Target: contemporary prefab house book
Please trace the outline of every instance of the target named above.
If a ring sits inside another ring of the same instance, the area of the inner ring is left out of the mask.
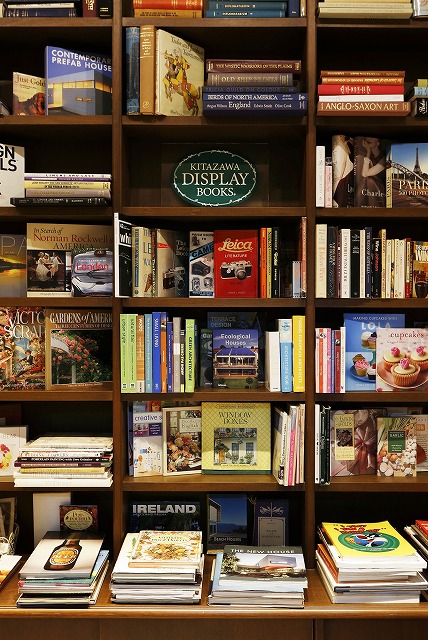
[[[45,51],[46,115],[110,115],[112,111],[112,59],[110,55],[90,52],[82,52],[55,46],[46,46]]]

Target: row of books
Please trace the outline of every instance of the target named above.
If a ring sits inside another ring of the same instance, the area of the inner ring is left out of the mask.
[[[359,409],[332,409],[327,405],[315,404],[315,484],[330,484],[331,478],[338,476],[351,476],[374,475],[387,478],[413,478],[419,473],[428,471],[428,415],[421,413],[422,409],[415,407],[367,407]]]
[[[388,142],[377,137],[336,135],[332,136],[331,147],[319,144],[316,149],[316,207],[408,207],[417,208],[427,206],[427,159],[428,147],[427,143],[404,143]]]
[[[410,101],[411,109],[411,115],[415,117],[423,117],[427,115],[428,111],[428,78],[419,78],[414,82],[412,87],[406,92],[406,100]]]
[[[424,392],[427,385],[425,361],[428,357],[428,330],[419,324],[411,328],[405,328],[405,314],[350,314],[344,314],[344,324],[339,330],[328,328],[316,328],[315,362],[316,370],[316,391],[320,393],[336,393],[353,391],[402,392],[410,390]]]
[[[283,2],[267,0],[258,0],[254,2],[222,1],[211,0],[205,5],[202,0],[159,0],[133,0],[134,17],[149,17],[208,18],[218,17],[222,18],[257,17],[286,17],[291,18],[304,17],[306,13],[306,6],[304,2],[293,0],[287,0]],[[233,10],[233,14],[227,13]],[[269,14],[265,15],[268,10]]]
[[[20,206],[27,204],[52,204],[51,198],[59,204],[62,197],[77,199],[83,204],[100,204],[107,205],[111,198],[111,174],[78,174],[70,175],[55,173],[47,175],[46,173],[24,173],[24,198],[11,198],[11,205]]]
[[[306,112],[308,94],[300,91],[301,60],[279,60],[207,59],[205,63],[206,73],[206,80],[202,92],[204,114],[210,114],[217,115],[235,113],[264,113],[289,115],[298,114],[302,115]]]
[[[0,16],[7,18],[20,17],[84,17],[99,18],[112,17],[112,3],[108,0],[74,0],[71,2],[63,2],[63,0],[55,0],[48,2],[44,2],[40,0],[3,0],[0,6]]]
[[[422,592],[426,592],[428,585],[425,571],[427,566],[425,542],[423,555],[407,540],[387,521],[371,523],[362,523],[322,522],[318,529],[320,542],[317,547],[316,558],[318,573],[332,603],[420,603]],[[421,525],[415,527],[418,533],[426,530],[426,521],[418,521]],[[405,527],[406,534],[410,527]]]
[[[316,225],[316,267],[317,271],[316,294],[317,298],[378,298],[385,299],[426,298],[428,294],[427,273],[427,261],[428,242],[403,238],[387,238],[387,231],[384,227],[375,232],[371,226],[360,229],[340,229],[336,226],[321,223]]]
[[[322,70],[318,92],[317,114],[321,115],[362,116],[384,115],[393,116],[404,116],[410,114],[410,103],[404,100],[404,93],[405,71],[353,71],[343,70],[340,74],[336,71]],[[321,4],[329,11],[331,9],[329,0]],[[399,8],[398,4],[394,3],[393,8]],[[411,2],[406,5],[411,9]]]
[[[319,0],[318,5],[318,17],[325,19],[368,20],[373,19],[400,20],[412,18],[414,12],[412,1],[394,2],[394,0],[369,0],[363,3],[350,0]]]

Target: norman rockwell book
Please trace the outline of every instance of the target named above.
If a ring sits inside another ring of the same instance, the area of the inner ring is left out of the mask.
[[[226,544],[235,544],[237,545],[248,544],[248,500],[246,494],[240,493],[223,494],[221,493],[208,493],[207,498],[208,521],[207,553],[210,554],[221,552]]]
[[[386,207],[426,207],[428,203],[428,143],[413,142],[411,143],[392,143],[387,150],[386,191]]]
[[[0,315],[0,390],[18,390],[45,389],[45,309],[40,307],[1,307]]]
[[[10,206],[10,198],[25,197],[24,179],[25,165],[25,149],[21,146],[0,143],[0,207],[6,207]]]
[[[428,330],[423,328],[384,328],[378,330],[376,358],[376,391],[402,392],[413,391],[426,392],[428,388]]]
[[[258,246],[258,230],[251,230],[242,229],[238,230],[215,230],[214,235],[215,294],[216,298],[253,298],[258,297],[258,268],[259,263]]]
[[[45,51],[46,115],[111,115],[112,109],[112,59],[110,54],[90,52],[82,52],[55,46],[46,46]]]
[[[26,297],[26,236],[22,234],[0,234],[0,295],[3,297]]]
[[[205,62],[204,57],[204,49],[200,46],[162,29],[156,29],[156,90],[155,111],[156,115],[173,116],[197,116],[202,110],[202,87],[204,83]]]
[[[258,388],[258,363],[259,359],[258,340],[258,329],[212,329],[213,357],[213,387],[228,388],[243,388],[247,389]]]
[[[38,223],[27,223],[27,296],[60,297],[98,297],[113,296],[113,231],[111,226],[101,225]]]
[[[76,309],[46,309],[46,388],[50,390],[81,390],[85,388],[112,389],[112,310],[100,309]]]
[[[271,423],[270,404],[262,402],[202,402],[202,467],[203,473],[215,474],[228,473],[258,473],[269,474],[271,470]]]
[[[201,530],[201,514],[199,501],[191,500],[158,500],[141,499],[131,501],[129,517],[130,519],[130,532],[137,532],[144,530],[179,531]]]
[[[201,455],[202,443],[201,439],[202,423],[202,413],[200,405],[190,407],[170,407],[162,409],[163,419],[164,456],[163,461],[163,474],[167,476],[172,475],[197,473],[201,473]]]
[[[45,78],[18,72],[13,72],[13,115],[26,116],[38,116],[45,115]]]
[[[162,531],[144,530],[139,533],[129,563],[129,568],[159,568],[163,566],[168,567],[193,567],[197,568],[200,566],[202,551],[202,531]]]

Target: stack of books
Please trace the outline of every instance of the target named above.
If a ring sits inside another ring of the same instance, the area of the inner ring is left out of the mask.
[[[404,116],[410,114],[410,103],[404,100],[404,89],[405,71],[391,70],[322,70],[318,91],[318,98],[317,111],[318,115],[365,116],[375,115]]]
[[[428,561],[428,520],[421,520],[417,519],[412,525],[404,527],[404,530],[409,537],[412,543],[418,551],[423,558]]]
[[[132,5],[133,7],[134,17],[151,17],[184,18],[201,18],[203,14],[203,0],[133,0]]]
[[[318,14],[320,18],[333,19],[360,20],[384,19],[389,20],[401,20],[411,18],[413,13],[413,6],[411,1],[382,0],[382,3],[377,0],[369,0],[363,3],[353,0],[323,0],[318,3]]]
[[[387,520],[382,522],[349,524],[323,522],[318,531],[321,541],[316,551],[317,570],[330,598],[333,603],[419,603],[421,592],[427,589],[428,583],[422,572],[427,566],[427,562],[416,550]]]
[[[428,113],[428,78],[421,78],[416,80],[410,90],[406,94],[406,100],[410,101],[411,109],[411,115],[417,117],[426,117]]]
[[[301,547],[279,546],[271,546],[267,547],[257,546],[240,547],[232,545],[226,545],[223,552],[217,554],[213,564],[212,578],[208,598],[208,605],[226,605],[239,608],[304,608],[304,591],[308,586],[305,563]]]
[[[76,205],[97,205],[106,206],[111,199],[111,174],[92,173],[84,174],[56,173],[24,173],[24,179],[25,197],[15,197],[10,199],[10,203],[15,206],[40,205],[49,206]]]
[[[14,481],[14,487],[64,486],[73,487],[106,487],[112,484],[113,439],[109,437],[97,436],[83,436],[76,434],[72,436],[45,435],[29,442],[22,448],[15,464]]]
[[[202,92],[204,114],[221,114],[246,113],[294,115],[302,115],[306,114],[308,94],[300,92],[301,60],[279,60],[267,59],[261,60],[239,59],[206,59],[206,82]]]
[[[163,531],[145,530],[138,533],[127,533],[112,572],[110,585],[112,602],[122,604],[196,604],[200,602],[202,577],[204,558],[202,548],[202,531]]]
[[[60,0],[52,0],[45,2],[38,0],[4,0],[0,6],[0,15],[6,18],[29,17],[39,17],[43,18],[50,17],[76,17],[80,15],[81,9],[81,4],[80,0],[74,0],[67,2]]]

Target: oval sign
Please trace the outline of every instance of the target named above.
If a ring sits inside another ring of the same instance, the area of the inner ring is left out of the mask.
[[[229,206],[243,202],[250,197],[256,185],[257,172],[250,162],[242,157],[225,150],[205,150],[187,157],[180,161],[173,172],[172,179],[173,188],[180,198],[194,205],[205,206]]]

